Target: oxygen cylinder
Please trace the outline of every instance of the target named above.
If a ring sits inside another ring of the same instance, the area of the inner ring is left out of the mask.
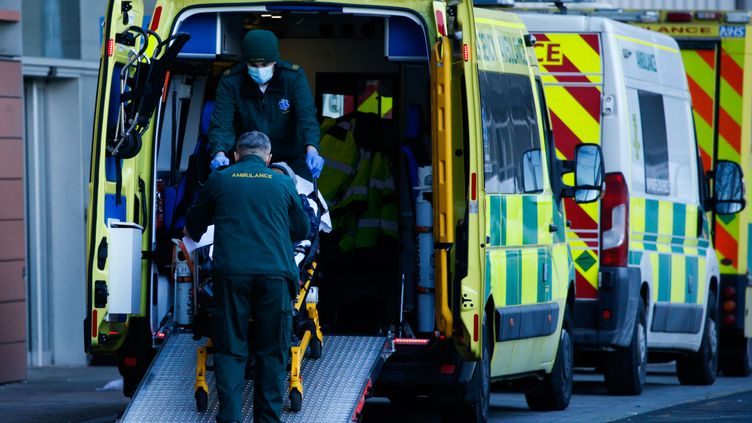
[[[435,319],[434,308],[434,290],[435,286],[434,277],[434,249],[432,228],[433,224],[433,211],[432,206],[427,197],[432,192],[432,166],[418,167],[418,182],[417,190],[415,222],[417,235],[418,278],[417,291],[417,331],[422,332],[433,332]]]
[[[191,270],[183,252],[177,245],[174,249],[175,282],[174,319],[175,324],[185,326],[191,324],[192,320],[192,306],[193,301],[192,297],[193,281]]]

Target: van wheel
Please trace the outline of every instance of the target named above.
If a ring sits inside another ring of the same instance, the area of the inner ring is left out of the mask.
[[[711,292],[708,298],[708,308],[704,331],[700,348],[696,353],[692,353],[678,358],[676,364],[678,378],[681,384],[686,385],[709,385],[713,384],[717,375],[718,365],[718,345],[717,314],[716,299],[715,294]]]
[[[639,301],[633,333],[629,346],[609,354],[606,359],[604,376],[607,391],[613,395],[638,395],[642,392],[646,378],[647,358],[647,341],[645,309],[643,302]]]
[[[729,340],[728,345],[722,344],[722,357],[719,364],[724,375],[731,376],[748,377],[752,371],[752,338],[745,338],[743,334],[738,335],[734,335],[733,339]]]
[[[116,355],[117,359],[119,372],[123,378],[123,395],[130,398],[134,395],[154,356],[155,352],[151,344],[151,332],[147,318],[142,317],[131,317],[129,321],[128,331],[125,338]]]
[[[464,388],[464,398],[468,401],[464,402],[445,404],[441,404],[440,411],[442,422],[449,423],[459,422],[478,423],[485,423],[488,421],[490,409],[490,379],[493,338],[491,332],[493,325],[484,323],[481,330],[483,335],[482,356],[481,360],[477,362],[471,379]]]
[[[550,374],[546,375],[541,383],[531,391],[525,394],[526,402],[531,409],[542,411],[552,411],[563,410],[567,408],[571,399],[573,376],[574,345],[571,336],[571,324],[570,309],[566,307],[558,348],[553,368]]]

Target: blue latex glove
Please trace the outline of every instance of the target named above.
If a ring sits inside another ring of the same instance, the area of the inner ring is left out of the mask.
[[[324,166],[324,158],[320,156],[317,150],[312,148],[307,152],[306,157],[306,163],[311,173],[314,178],[319,178]]]
[[[210,167],[212,171],[214,171],[218,168],[222,166],[226,166],[230,164],[229,160],[225,155],[223,152],[218,152],[214,157],[214,158],[210,163]]]

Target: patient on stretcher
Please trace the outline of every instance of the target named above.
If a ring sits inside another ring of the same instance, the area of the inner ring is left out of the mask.
[[[312,244],[312,240],[316,239],[316,231],[321,231],[328,233],[332,231],[331,222],[325,200],[318,190],[314,195],[314,185],[305,179],[297,177],[291,168],[284,161],[270,164],[270,168],[276,172],[285,175],[290,176],[293,181],[300,196],[303,207],[309,217],[311,231],[304,240],[297,242],[294,247],[296,265],[299,266],[307,256]],[[319,214],[319,206],[323,207]]]

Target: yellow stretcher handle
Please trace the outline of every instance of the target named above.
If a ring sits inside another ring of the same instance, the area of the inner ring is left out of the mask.
[[[435,252],[435,304],[437,328],[449,338],[452,334],[453,317],[449,305],[448,277],[449,273],[446,245],[453,243],[455,238],[454,223],[452,170],[452,101],[451,82],[452,62],[451,43],[448,37],[442,37],[433,45],[431,59],[431,104],[433,113],[432,126],[432,142],[434,217],[434,240],[439,246]]]

